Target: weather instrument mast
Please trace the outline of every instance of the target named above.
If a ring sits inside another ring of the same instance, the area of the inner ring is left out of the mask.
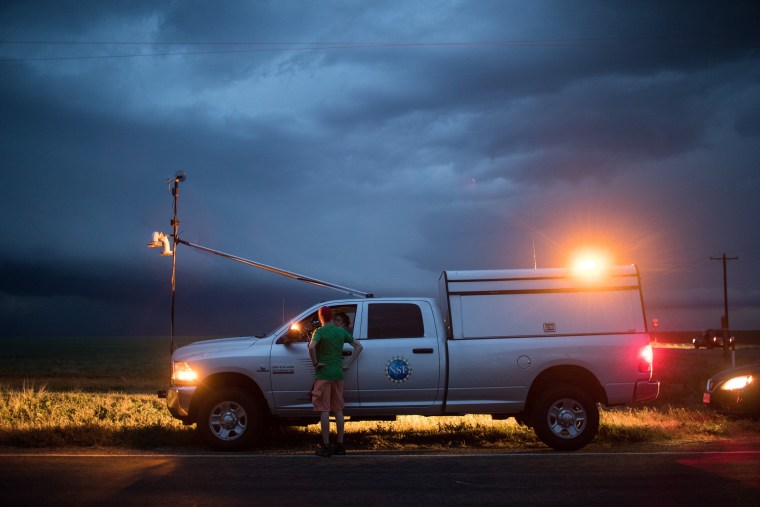
[[[178,246],[183,245],[222,257],[230,260],[261,269],[320,287],[324,287],[336,290],[352,296],[371,298],[373,294],[317,279],[250,260],[186,241],[179,237],[178,205],[179,183],[185,181],[187,177],[186,172],[180,171],[166,182],[171,185],[173,198],[173,217],[171,221],[172,231],[170,236],[158,231],[153,233],[152,240],[148,245],[149,248],[161,248],[161,256],[172,256],[170,333],[171,331],[171,353],[176,349],[175,337],[175,305],[176,283],[176,258]]]

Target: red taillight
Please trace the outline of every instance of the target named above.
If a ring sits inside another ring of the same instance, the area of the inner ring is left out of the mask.
[[[638,371],[641,373],[652,373],[653,353],[652,345],[648,345],[642,349],[639,356],[639,362]]]

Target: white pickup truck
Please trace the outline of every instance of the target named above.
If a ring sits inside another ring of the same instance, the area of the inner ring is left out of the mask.
[[[353,298],[319,303],[263,337],[244,337],[197,342],[177,349],[172,356],[173,373],[166,401],[171,414],[188,424],[197,423],[200,432],[214,449],[239,450],[257,441],[268,423],[299,424],[316,422],[309,394],[315,373],[306,346],[312,332],[318,326],[317,311],[322,304],[349,316],[352,335],[363,343],[363,352],[345,374],[345,413],[349,420],[389,420],[399,415],[439,416],[490,413],[495,420],[512,417],[532,427],[540,440],[556,450],[576,450],[590,443],[599,427],[599,403],[610,406],[655,399],[660,383],[652,380],[652,355],[637,267],[630,265],[610,268],[591,277],[566,269],[444,271],[440,277],[438,301],[428,298]],[[343,355],[352,354],[347,345]]]

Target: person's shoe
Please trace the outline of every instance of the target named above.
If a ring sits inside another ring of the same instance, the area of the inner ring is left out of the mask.
[[[332,453],[331,452],[329,448],[323,444],[320,444],[317,448],[315,452],[316,455],[322,457],[330,457]]]
[[[346,455],[346,450],[344,445],[340,443],[337,443],[332,445],[332,454],[335,455]]]

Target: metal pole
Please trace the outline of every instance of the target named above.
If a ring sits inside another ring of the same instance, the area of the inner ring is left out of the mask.
[[[723,328],[723,353],[725,362],[729,363],[729,346],[728,342],[729,336],[729,319],[727,293],[727,262],[726,255],[724,252],[722,256],[723,274],[724,307],[724,312],[725,320]]]
[[[331,288],[345,293],[352,296],[359,296],[367,298],[373,298],[374,294],[353,289],[299,274],[243,258],[196,244],[191,243],[181,239],[177,239],[178,243],[209,253],[213,254],[244,264],[288,277],[322,287]]]
[[[723,336],[723,351],[724,361],[727,363],[731,361],[729,350],[729,342],[730,331],[727,294],[727,260],[737,260],[739,257],[727,257],[725,253],[720,257],[710,257],[711,260],[721,260],[723,267],[723,281],[724,303],[724,315],[721,324]]]
[[[173,229],[172,270],[171,283],[171,319],[170,330],[171,334],[170,349],[170,355],[176,350],[175,336],[175,305],[176,283],[176,263],[177,247],[179,243],[178,232],[179,222],[177,217],[178,201],[178,187],[180,179],[179,175],[174,178],[172,190],[173,198],[173,218],[171,222]]]

